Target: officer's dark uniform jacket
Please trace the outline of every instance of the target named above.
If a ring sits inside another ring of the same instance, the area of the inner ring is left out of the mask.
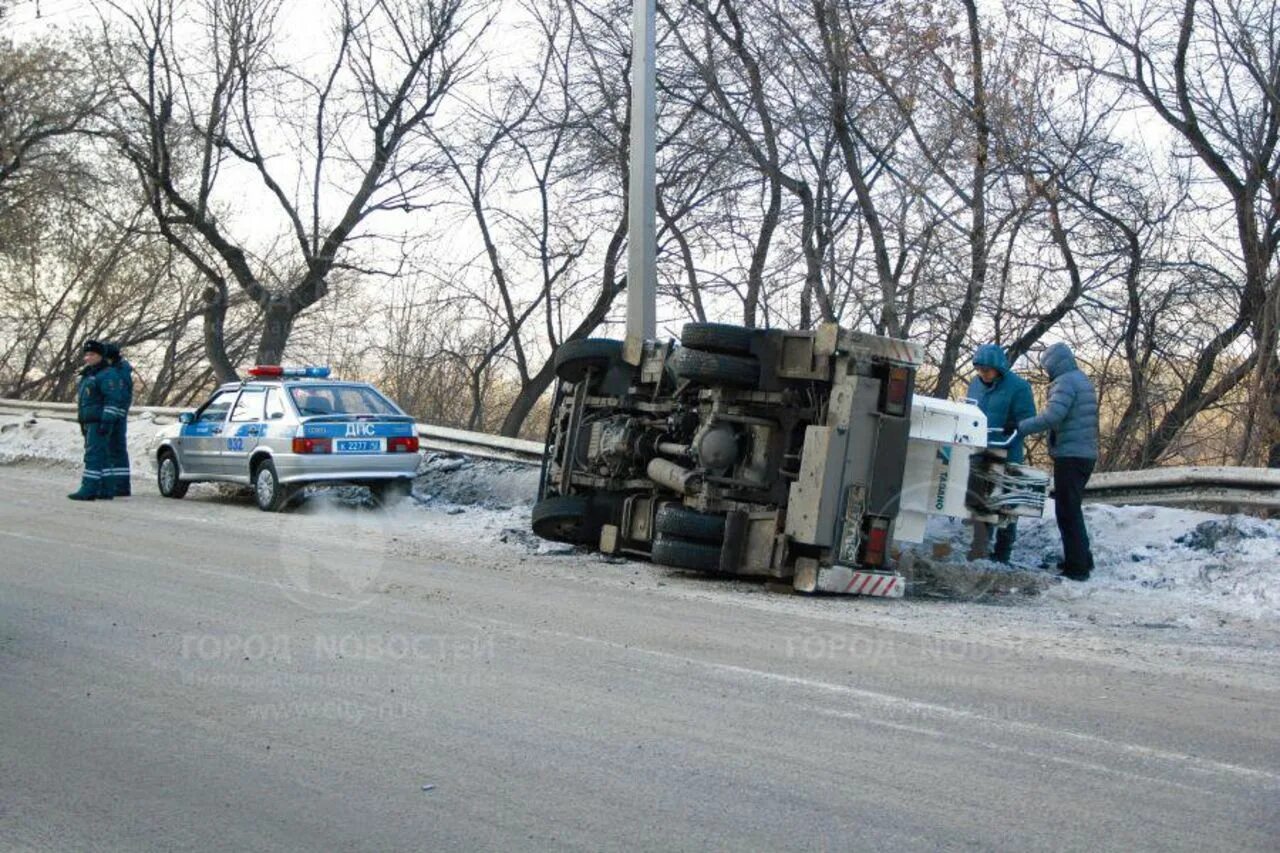
[[[118,409],[119,382],[105,361],[95,365],[86,367],[81,371],[77,395],[77,412],[79,424],[86,425],[109,422],[108,409]]]

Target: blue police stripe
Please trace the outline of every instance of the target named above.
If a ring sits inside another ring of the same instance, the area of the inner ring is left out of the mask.
[[[306,437],[333,438],[352,438],[405,437],[415,435],[414,424],[410,422],[373,423],[369,422],[353,421],[349,422],[338,422],[312,423],[304,425],[302,435]]]

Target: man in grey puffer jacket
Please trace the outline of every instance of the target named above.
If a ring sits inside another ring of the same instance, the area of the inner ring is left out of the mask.
[[[1023,436],[1049,431],[1049,452],[1054,461],[1054,493],[1057,522],[1063,542],[1064,556],[1062,576],[1079,581],[1087,580],[1093,567],[1090,543],[1081,506],[1084,489],[1096,463],[1098,452],[1098,403],[1094,386],[1079,368],[1069,347],[1061,342],[1045,349],[1040,362],[1051,380],[1047,405],[1039,415],[1019,421],[1018,430]]]

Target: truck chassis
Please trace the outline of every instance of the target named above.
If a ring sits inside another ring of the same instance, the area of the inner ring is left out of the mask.
[[[1042,515],[1048,480],[1040,471],[1006,463],[1002,450],[988,447],[985,418],[976,406],[915,396],[914,387],[923,352],[917,344],[824,325],[814,330],[761,330],[721,324],[686,323],[679,342],[646,341],[639,366],[624,361],[622,341],[588,339],[566,342],[554,355],[558,380],[532,525],[538,535],[694,571],[790,581],[796,590],[901,597],[907,582],[892,568],[893,542],[921,541],[928,515],[952,515],[999,525],[1018,515]]]

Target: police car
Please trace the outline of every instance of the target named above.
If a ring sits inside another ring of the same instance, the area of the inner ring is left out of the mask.
[[[152,453],[161,495],[181,499],[193,482],[228,482],[252,486],[257,505],[266,512],[284,509],[303,484],[352,484],[368,486],[379,503],[390,504],[409,495],[419,460],[419,443],[413,418],[368,383],[330,380],[327,367],[256,366],[248,371],[249,380],[220,387],[200,408],[180,414],[178,423],[159,431]]]

